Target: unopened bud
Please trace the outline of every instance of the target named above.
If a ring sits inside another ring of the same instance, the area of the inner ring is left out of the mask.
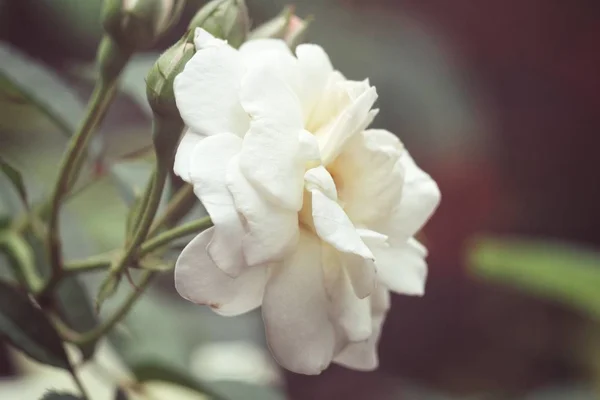
[[[199,10],[190,23],[188,31],[188,42],[193,43],[195,28],[202,28],[216,37],[227,41],[229,45],[235,48],[239,47],[246,39],[248,35],[250,23],[247,8],[244,0],[213,0]]]
[[[293,52],[297,46],[305,41],[307,37],[308,29],[314,18],[309,17],[304,20],[296,16],[292,16],[289,26],[288,30],[283,38]]]
[[[288,6],[283,9],[281,13],[274,18],[260,25],[250,32],[248,36],[248,40],[261,39],[266,38],[283,39],[288,32],[292,18],[294,15],[294,6]]]
[[[164,32],[177,21],[185,4],[185,0],[105,0],[103,11],[103,24],[106,31],[119,46],[133,51],[147,48],[153,45]]]
[[[193,44],[187,42],[185,36],[162,54],[148,73],[146,80],[147,86],[147,95],[148,101],[155,115],[166,118],[179,119],[179,113],[176,105],[173,87],[174,79],[183,69],[185,65],[195,53],[195,49]]]

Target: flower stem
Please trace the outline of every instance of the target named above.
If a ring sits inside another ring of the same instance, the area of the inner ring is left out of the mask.
[[[206,229],[212,226],[211,218],[207,216],[164,232],[145,242],[144,242],[140,248],[139,255],[141,256],[149,253],[175,240]]]
[[[135,256],[138,259],[159,248],[166,245],[172,241],[194,233],[198,233],[212,226],[212,222],[208,216],[203,218],[196,220],[164,232],[144,242]],[[111,260],[114,256],[114,251],[104,255],[99,255],[91,258],[69,262],[64,267],[64,272],[69,273],[76,273],[86,271],[92,271],[109,268],[111,264]]]
[[[83,400],[91,400],[91,398],[88,393],[75,368],[72,362],[70,360],[69,362],[70,366],[69,371],[75,383],[79,390]]]
[[[137,223],[137,228],[120,259],[111,268],[111,274],[118,276],[124,270],[134,257],[140,245],[146,237],[150,228],[159,205],[163,189],[167,176],[167,170],[164,168],[156,168],[149,183],[151,189],[146,191],[146,198],[144,199],[145,209],[141,212],[141,216]]]
[[[64,339],[72,343],[79,345],[97,340],[115,327],[127,314],[151,282],[156,273],[153,271],[144,271],[140,281],[136,286],[137,288],[130,293],[125,301],[111,317],[95,328],[87,332],[81,334],[74,331],[67,327],[64,323],[55,321],[55,326]]]
[[[111,259],[114,258],[115,252],[111,252],[107,254],[94,256],[86,259],[70,262],[65,264],[63,271],[66,273],[76,273],[85,271],[87,272],[99,270],[104,269],[110,267]]]
[[[47,243],[52,274],[46,286],[49,291],[59,279],[62,267],[61,244],[59,234],[59,214],[62,202],[79,173],[81,158],[81,154],[85,152],[89,141],[115,95],[116,85],[116,80],[107,81],[100,78],[95,87],[87,108],[87,112],[76,134],[72,137],[59,167],[59,171],[50,202],[50,213],[49,217]]]
[[[165,211],[155,222],[152,226],[148,234],[148,236],[152,237],[162,229],[160,228],[165,228],[177,223],[193,206],[196,200],[193,190],[193,186],[189,185],[186,185],[178,190],[169,203]]]

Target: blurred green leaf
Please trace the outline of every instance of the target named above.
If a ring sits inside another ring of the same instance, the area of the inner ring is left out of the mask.
[[[154,363],[142,363],[132,366],[132,371],[138,382],[159,381],[165,382],[188,388],[199,393],[207,395],[214,399],[222,399],[222,397],[216,393],[210,388],[193,377],[189,375],[184,371],[176,368]]]
[[[528,292],[556,301],[564,303],[595,318],[600,318],[600,253],[568,244],[522,239],[505,239],[486,237],[476,241],[469,251],[469,265],[474,272],[487,279],[513,285]]]
[[[26,208],[28,205],[27,193],[21,173],[7,162],[0,157],[0,169],[4,174],[11,182],[14,186],[22,200],[22,201]]]
[[[11,220],[22,211],[24,210],[24,205],[14,186],[5,174],[0,173],[0,216],[2,216],[4,220]]]
[[[0,76],[13,85],[13,90],[18,90],[19,95],[28,102],[34,105],[45,114],[67,135],[71,135],[85,111],[79,99],[68,85],[63,82],[54,72],[6,43],[0,43]]]
[[[16,347],[34,359],[42,363],[65,369],[70,370],[69,362],[62,342],[54,328],[44,313],[31,302],[27,296],[8,284],[0,281],[0,336],[5,338]]]
[[[111,177],[127,206],[131,207],[142,194],[151,175],[153,164],[145,160],[133,160],[116,163],[112,166],[110,171]]]
[[[123,72],[121,79],[121,90],[128,94],[140,107],[148,116],[152,117],[152,111],[147,99],[146,90],[146,83],[145,79],[149,71],[156,61],[160,54],[156,53],[147,53],[134,56],[130,61]]]
[[[67,325],[74,330],[80,333],[86,332],[96,327],[98,323],[98,320],[90,301],[87,291],[76,276],[69,276],[61,281],[60,285],[57,288],[57,292],[56,301],[61,315]],[[88,342],[83,345],[80,348],[84,360],[89,360],[94,354],[96,346],[96,342]]]
[[[66,393],[52,392],[54,391],[46,393],[41,400],[83,400],[82,398],[74,395],[72,394]]]
[[[10,230],[0,231],[0,250],[7,256],[8,262],[11,267],[16,279],[24,285],[34,291],[40,288],[42,284],[40,277],[37,273],[35,255],[33,250],[26,240],[15,232]]]

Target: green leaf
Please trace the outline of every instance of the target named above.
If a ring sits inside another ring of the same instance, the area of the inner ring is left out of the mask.
[[[286,398],[273,390],[260,386],[238,382],[212,382],[209,384],[201,382],[197,379],[189,375],[181,369],[153,363],[139,363],[132,366],[132,370],[136,378],[139,382],[160,381],[165,382],[184,387],[207,396],[214,400],[227,399],[262,400],[281,400]]]
[[[152,117],[152,110],[148,102],[146,92],[146,81],[145,79],[149,71],[154,65],[160,55],[157,53],[145,53],[134,56],[130,61],[123,72],[122,76],[120,80],[121,84],[121,90],[128,94],[140,107],[148,116]]]
[[[54,72],[23,53],[5,43],[0,43],[0,58],[3,62],[0,66],[0,76],[12,83],[18,90],[20,95],[38,108],[59,126],[63,132],[70,136],[80,119],[84,114],[84,109],[78,97]]]
[[[132,366],[132,371],[138,382],[159,381],[170,383],[190,389],[199,393],[207,395],[214,399],[220,399],[223,397],[216,393],[210,388],[193,377],[189,375],[184,371],[180,369],[154,363],[140,363]]]
[[[552,300],[564,303],[596,319],[600,318],[600,253],[564,243],[523,239],[504,239],[487,237],[477,240],[469,252],[469,266],[475,273],[487,279],[512,285],[530,293]]]
[[[113,165],[110,172],[113,181],[126,204],[130,207],[134,204],[139,197],[141,197],[152,174],[152,163],[144,160],[134,160],[130,161],[120,162]]]
[[[73,395],[74,394],[54,392],[53,391],[47,393],[43,396],[41,400],[83,400],[81,397]]]
[[[62,342],[54,328],[44,313],[32,303],[27,296],[8,284],[0,281],[0,336],[5,338],[16,347],[32,358],[42,363],[65,369],[70,370],[69,362]]]
[[[7,257],[16,279],[29,289],[35,291],[41,288],[42,282],[37,272],[36,265],[35,255],[33,250],[26,240],[15,232],[8,230],[0,231],[0,249]]]
[[[90,301],[87,291],[83,285],[76,276],[70,276],[63,279],[57,289],[56,300],[59,312],[67,325],[72,329],[80,333],[86,332],[94,328],[98,325],[98,320]],[[96,346],[96,342],[88,342],[79,347],[84,360],[89,360],[94,354]]]
[[[23,203],[27,208],[28,204],[27,193],[21,173],[7,162],[0,157],[0,169],[4,174],[11,182],[14,186],[22,200]]]
[[[68,137],[72,135],[85,114],[85,107],[73,88],[61,79],[54,71],[4,42],[0,42],[0,83],[0,92],[9,93],[9,101],[31,106],[43,114],[57,126],[64,135]],[[102,141],[100,137],[96,137],[91,141],[88,151],[92,158],[98,158],[102,153]],[[8,115],[3,115],[5,120]]]

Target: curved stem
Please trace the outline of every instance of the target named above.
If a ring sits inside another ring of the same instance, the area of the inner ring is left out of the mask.
[[[64,266],[64,273],[76,273],[85,271],[87,272],[99,270],[107,268],[110,266],[111,261],[114,257],[116,253],[115,251],[104,254],[101,254],[96,256],[81,260],[79,260],[67,263]]]
[[[59,279],[62,268],[62,259],[59,232],[59,214],[62,202],[72,184],[76,179],[80,169],[78,164],[81,160],[81,154],[85,152],[89,141],[115,95],[116,87],[116,79],[108,81],[100,79],[95,87],[87,108],[87,112],[77,132],[71,139],[60,165],[57,179],[52,194],[50,202],[50,211],[48,227],[47,244],[52,275],[46,286],[49,291]]]
[[[139,255],[142,256],[151,252],[156,249],[161,247],[171,242],[176,239],[184,237],[197,232],[205,230],[212,226],[212,222],[210,217],[205,217],[164,232],[145,242],[144,242],[140,248]]]
[[[195,195],[193,191],[193,186],[187,184],[180,189],[179,189],[167,206],[165,211],[155,222],[152,226],[148,234],[148,236],[152,237],[162,229],[178,222],[193,206],[196,201]]]
[[[139,251],[135,254],[135,258],[138,259],[159,248],[170,243],[172,241],[189,235],[194,233],[198,233],[213,226],[209,216],[196,220],[164,232],[146,241],[140,246]],[[115,251],[110,253],[82,260],[75,261],[65,264],[64,271],[68,273],[76,273],[82,271],[92,271],[111,267],[111,260]]]
[[[124,270],[134,257],[139,245],[143,242],[147,235],[157,210],[159,206],[163,188],[167,177],[167,169],[158,167],[155,171],[152,179],[150,183],[151,189],[147,192],[147,203],[138,222],[138,226],[125,251],[119,260],[111,269],[111,274],[118,275]]]
[[[83,400],[91,400],[91,398],[88,393],[76,370],[71,361],[69,361],[70,366],[69,371],[75,383],[79,390]]]
[[[151,282],[156,273],[153,271],[143,271],[142,277],[135,290],[130,293],[125,301],[111,317],[95,328],[85,333],[81,334],[70,329],[62,322],[55,321],[55,326],[63,338],[72,343],[79,345],[94,341],[103,336],[115,327],[127,314]]]

